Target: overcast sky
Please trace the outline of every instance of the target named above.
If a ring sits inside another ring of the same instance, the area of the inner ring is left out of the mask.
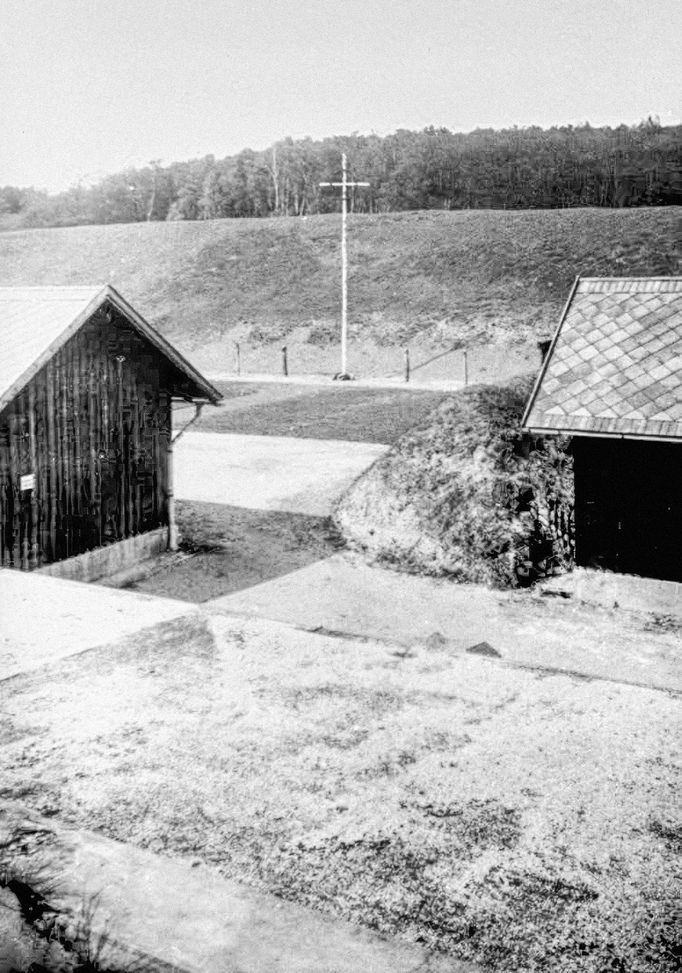
[[[666,124],[682,122],[682,0],[239,0],[0,0],[0,184],[31,185],[56,189],[158,158],[166,163],[212,153],[219,158],[247,147],[261,150],[285,135],[319,137],[353,132],[386,134],[400,127],[418,129],[432,125],[463,131],[486,126],[635,123],[653,114]]]

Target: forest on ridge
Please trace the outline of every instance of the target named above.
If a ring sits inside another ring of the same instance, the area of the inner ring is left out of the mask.
[[[583,207],[617,208],[682,204],[682,126],[663,126],[651,117],[637,125],[612,128],[585,125],[541,128],[478,129],[469,133],[454,133],[445,128],[430,127],[420,131],[400,130],[386,136],[353,134],[322,139],[284,139],[261,151],[245,150],[222,159],[211,156],[165,165],[154,159],[144,168],[131,168],[103,178],[94,185],[78,185],[58,194],[12,186],[0,187],[0,217],[5,228],[278,216],[302,216],[336,211],[340,193],[319,187],[319,183],[339,179],[341,152],[348,154],[351,179],[369,181],[370,188],[352,190],[349,202],[352,212],[379,213],[429,209],[543,209]]]

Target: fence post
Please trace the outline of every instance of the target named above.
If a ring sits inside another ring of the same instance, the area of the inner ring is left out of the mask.
[[[408,383],[410,379],[410,357],[409,348],[405,346],[404,350],[405,360],[405,382]]]
[[[468,351],[465,349],[463,353],[464,375],[464,387],[468,386]]]
[[[287,347],[286,345],[282,347],[283,371],[284,377],[288,377],[288,370],[287,351]]]
[[[237,375],[241,374],[240,350],[240,344],[237,342],[235,342],[236,356],[236,363]]]

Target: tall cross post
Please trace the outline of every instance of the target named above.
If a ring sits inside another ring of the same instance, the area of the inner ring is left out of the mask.
[[[370,182],[347,181],[347,163],[346,154],[342,153],[342,182],[321,182],[319,187],[328,187],[341,188],[342,212],[341,252],[342,262],[342,311],[341,334],[341,372],[334,377],[343,380],[352,378],[347,369],[347,284],[348,268],[346,234],[348,188],[355,187],[369,187]]]

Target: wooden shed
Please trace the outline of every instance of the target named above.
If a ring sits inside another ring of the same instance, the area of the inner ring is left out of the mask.
[[[573,288],[524,415],[523,426],[535,435],[571,435],[574,458],[576,558],[579,565],[682,582],[682,277],[653,278],[579,278]]]
[[[217,403],[221,394],[111,287],[63,287],[0,287],[0,566],[31,569],[168,526],[172,503],[172,402],[177,399],[199,403]]]

